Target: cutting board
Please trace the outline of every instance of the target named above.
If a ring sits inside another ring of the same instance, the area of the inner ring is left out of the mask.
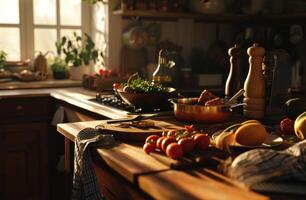
[[[145,141],[146,138],[150,135],[154,134],[161,135],[163,131],[168,131],[174,129],[175,129],[179,130],[184,128],[184,124],[180,122],[174,121],[164,121],[164,119],[159,120],[155,119],[150,119],[146,120],[142,120],[144,121],[153,122],[154,126],[147,128],[141,128],[133,126],[125,127],[123,127],[121,123],[109,124],[105,121],[104,121],[95,128],[99,128],[102,133],[113,134],[117,140],[139,141]]]

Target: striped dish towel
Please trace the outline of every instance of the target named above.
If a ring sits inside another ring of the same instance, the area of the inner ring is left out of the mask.
[[[232,163],[228,165],[225,171],[230,177],[235,179],[241,182],[246,186],[251,188],[256,187],[261,184],[269,182],[282,183],[291,181],[298,182],[304,184],[306,183],[306,139],[296,144],[283,151],[279,151],[268,149],[257,149],[248,151],[240,155],[234,159]]]
[[[102,135],[98,130],[91,128],[86,128],[79,132],[75,140],[74,161],[74,170],[72,190],[72,194],[71,199],[74,200],[99,200],[103,199],[99,189],[97,181],[94,170],[92,167],[92,159],[90,154],[90,150],[87,148],[89,145],[97,147],[110,146],[115,143],[114,137],[111,135]]]

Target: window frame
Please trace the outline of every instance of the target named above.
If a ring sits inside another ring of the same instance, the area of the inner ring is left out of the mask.
[[[19,24],[0,23],[0,28],[7,28],[11,27],[15,28],[19,28],[20,36],[20,60],[33,59],[35,58],[35,54],[34,33],[35,28],[44,28],[48,29],[49,28],[56,29],[57,36],[57,40],[60,41],[60,33],[61,29],[80,29],[83,37],[85,33],[91,34],[92,26],[91,22],[92,14],[92,10],[90,6],[81,0],[81,26],[67,25],[60,25],[60,0],[56,0],[56,25],[34,25],[34,17],[33,0],[19,0]]]

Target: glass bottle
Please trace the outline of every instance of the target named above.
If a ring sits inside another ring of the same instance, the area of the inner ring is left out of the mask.
[[[164,86],[171,86],[173,82],[172,74],[171,69],[176,64],[172,61],[168,61],[167,56],[167,54],[165,50],[160,50],[159,52],[158,61],[158,65],[156,69],[153,74],[153,78],[152,80],[153,84],[160,84]]]

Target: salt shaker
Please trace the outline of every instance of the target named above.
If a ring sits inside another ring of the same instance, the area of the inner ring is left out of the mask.
[[[247,52],[249,56],[249,71],[246,79],[244,83],[244,90],[245,90],[243,102],[245,103],[243,112],[245,116],[249,118],[260,119],[264,118],[265,108],[265,82],[262,69],[263,59],[265,54],[265,50],[262,46],[261,48],[256,42],[252,47],[248,48]]]
[[[238,44],[235,44],[234,47],[230,48],[228,52],[228,53],[230,57],[230,71],[226,81],[225,88],[225,97],[228,99],[232,97],[234,95],[241,89],[243,88],[243,82],[245,77],[243,77],[242,70],[242,50]]]

